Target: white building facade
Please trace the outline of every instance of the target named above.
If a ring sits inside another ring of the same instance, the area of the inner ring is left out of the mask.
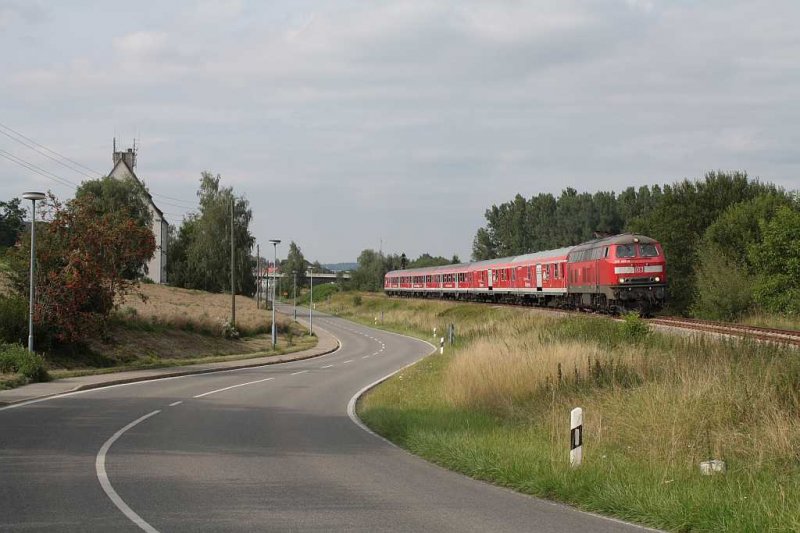
[[[166,266],[167,262],[167,239],[169,227],[163,213],[154,203],[151,195],[147,193],[148,206],[152,216],[152,224],[151,228],[155,237],[156,249],[154,254],[147,264],[148,271],[146,276],[156,283],[163,284],[167,282]],[[117,179],[123,179],[131,177],[144,186],[143,182],[137,177],[134,171],[136,164],[136,152],[133,148],[126,151],[116,151],[116,145],[113,154],[113,169],[108,175]]]

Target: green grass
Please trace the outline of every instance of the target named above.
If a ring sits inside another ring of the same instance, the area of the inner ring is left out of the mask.
[[[315,285],[313,289],[313,295],[314,301],[317,305],[330,299],[332,295],[333,295],[341,291],[335,283],[324,283],[326,284]],[[307,289],[297,295],[297,304],[305,306],[309,305],[311,293]]]
[[[454,323],[460,335],[458,344],[443,355],[429,357],[373,390],[359,402],[358,413],[370,427],[410,451],[447,468],[512,489],[643,524],[675,531],[800,531],[800,359],[795,351],[746,341],[723,341],[649,333],[635,318],[624,322],[585,318],[558,319],[537,317],[527,311],[477,305],[390,299],[364,294],[360,305],[354,306],[350,294],[333,297],[324,309],[370,325],[384,311],[383,328],[431,339],[430,327]],[[585,407],[585,464],[573,471],[568,464],[568,411],[575,406]],[[710,457],[726,459],[728,471],[725,475],[701,476],[697,463]],[[563,378],[546,369],[558,360],[563,367]],[[520,383],[512,381],[521,374],[528,376]]]
[[[26,348],[19,344],[8,344],[0,342],[0,390],[20,386],[32,382],[45,381],[50,378],[45,367],[45,362],[41,355],[29,353]]]
[[[205,364],[226,361],[236,361],[268,356],[284,355],[310,349],[318,343],[315,336],[308,335],[299,338],[295,337],[294,342],[291,346],[279,347],[275,350],[231,355],[209,355],[200,357],[180,358],[166,358],[143,355],[136,360],[125,364],[116,364],[112,366],[104,366],[75,369],[64,369],[54,370],[49,372],[50,377],[54,379],[91,375],[99,375],[126,371],[185,366],[199,364]],[[103,365],[102,361],[97,364]]]

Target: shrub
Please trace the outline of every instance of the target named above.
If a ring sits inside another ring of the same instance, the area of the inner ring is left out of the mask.
[[[353,305],[357,307],[361,305],[362,303],[362,297],[359,295],[354,295],[352,299]]]
[[[728,321],[735,320],[749,312],[753,306],[753,281],[745,269],[727,258],[724,254],[723,250],[716,246],[710,245],[700,253],[700,261],[697,271],[698,292],[696,300],[692,308],[693,314],[703,318]]]
[[[623,320],[620,324],[620,331],[623,338],[628,341],[636,343],[644,340],[649,335],[650,331],[649,325],[636,313],[629,313],[623,316]]]
[[[21,344],[0,344],[0,372],[7,373],[18,373],[24,376],[31,381],[44,381],[48,379],[48,375],[45,366],[44,360],[40,355],[30,353]]]
[[[240,335],[239,331],[230,322],[226,321],[222,321],[221,328],[221,332],[223,337],[227,339],[239,339]]]
[[[13,343],[23,343],[27,340],[28,333],[27,314],[28,310],[27,303],[23,298],[10,296],[0,296],[0,342]]]

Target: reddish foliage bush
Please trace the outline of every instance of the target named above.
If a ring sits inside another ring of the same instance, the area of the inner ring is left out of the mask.
[[[91,196],[73,199],[63,205],[51,195],[43,210],[43,216],[49,220],[48,224],[37,223],[36,253],[37,259],[35,322],[46,327],[60,342],[69,343],[79,341],[103,325],[115,306],[138,282],[125,273],[138,272],[155,251],[155,240],[152,231],[135,220],[124,210],[99,214],[93,205]],[[17,287],[24,294],[28,281],[27,271],[18,267],[26,264],[30,253],[29,239],[23,239],[16,252]]]

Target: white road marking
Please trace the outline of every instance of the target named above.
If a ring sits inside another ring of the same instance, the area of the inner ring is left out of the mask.
[[[366,355],[362,357],[362,359],[366,359],[372,356],[370,355]],[[371,354],[374,355],[376,354]]]
[[[193,398],[201,398],[213,394],[249,385],[263,382],[273,380],[276,378],[272,377],[263,379],[249,382],[248,382],[227,387],[211,391],[194,396]]]
[[[169,403],[169,407],[174,407],[183,403],[182,401],[177,401],[170,404]]]
[[[176,376],[160,377],[153,379],[132,382],[117,384],[82,390],[66,392],[50,396],[28,400],[0,407],[0,412],[7,410],[15,409],[31,405],[80,395],[96,393],[118,388],[144,385],[159,384],[159,382],[191,378],[195,378],[199,375],[206,375],[194,373]],[[289,361],[282,363],[276,363],[270,362],[255,366],[234,368],[216,371],[209,373],[214,375],[221,374],[248,371],[278,364],[281,366],[288,365],[295,363],[306,363],[307,361],[298,360],[296,361]],[[343,349],[343,344],[340,339],[328,331],[338,342],[337,350],[313,358],[317,360],[330,357],[334,355]]]
[[[344,360],[342,364],[347,364],[353,362],[353,360],[346,360],[345,362]]]
[[[335,365],[329,364],[331,365],[327,365],[320,368],[325,369],[333,367]]]
[[[309,371],[307,370],[303,370],[301,371],[295,372],[291,374],[292,376],[301,374],[306,373]]]
[[[113,443],[127,431],[149,418],[161,412],[160,410],[156,410],[135,420],[118,431],[104,443],[97,455],[95,464],[97,477],[105,493],[119,510],[129,519],[143,530],[149,533],[157,533],[159,532],[143,519],[125,503],[114,489],[110,482],[105,468],[106,456]]]

